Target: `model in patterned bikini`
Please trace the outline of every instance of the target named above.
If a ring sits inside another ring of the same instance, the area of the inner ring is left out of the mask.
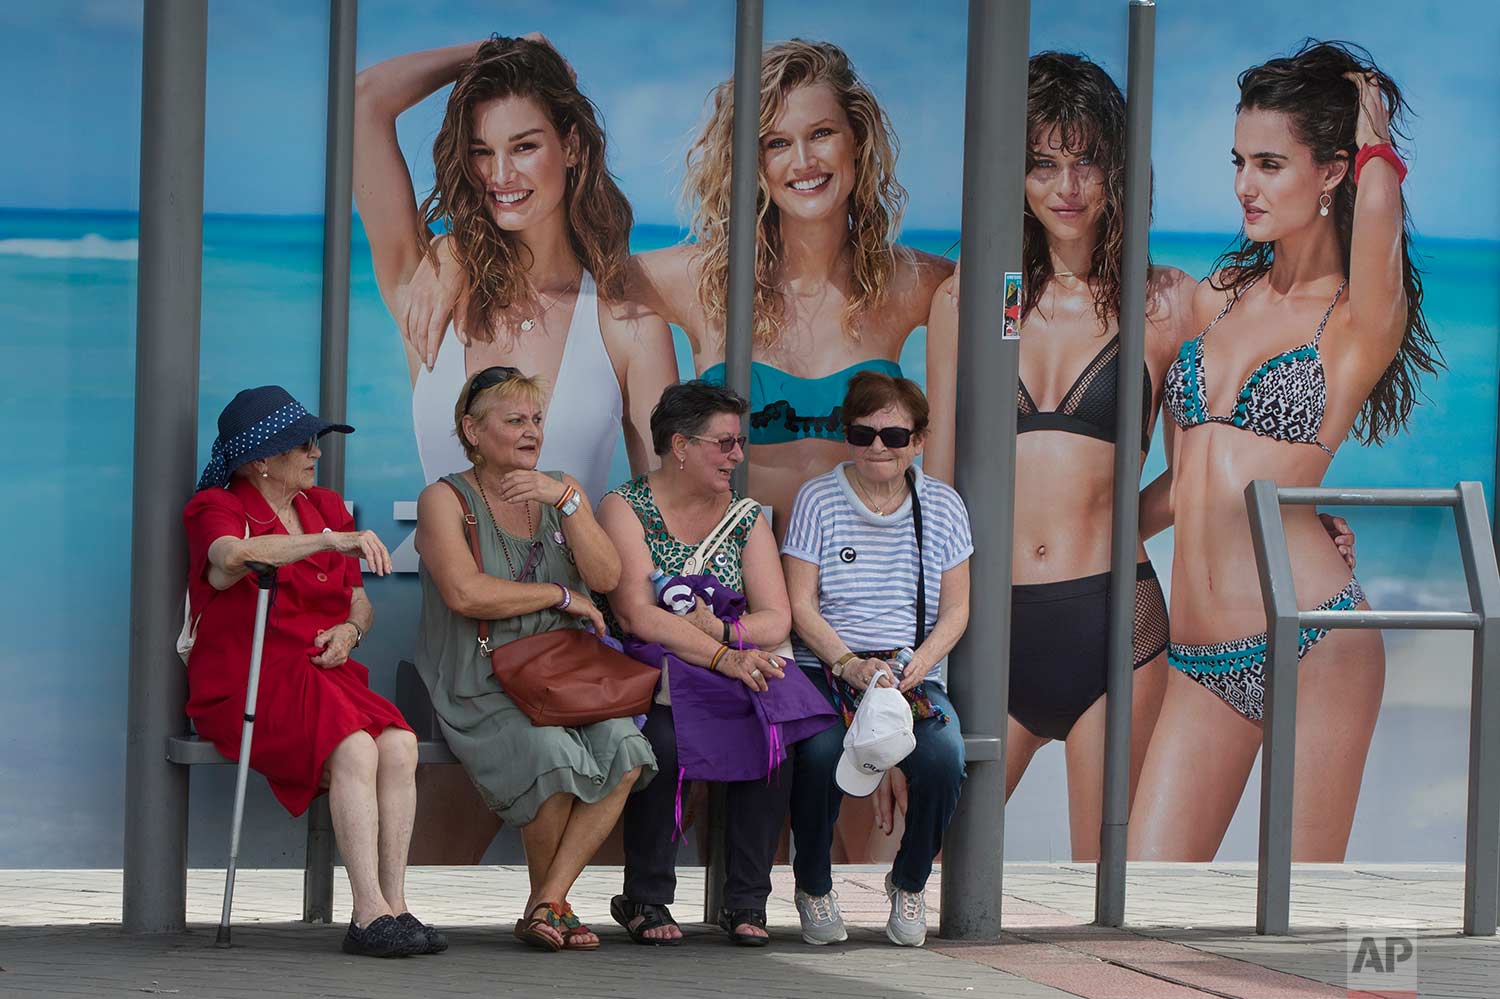
[[[1130,830],[1130,854],[1141,859],[1212,861],[1242,794],[1261,741],[1265,655],[1264,617],[1243,491],[1252,479],[1271,479],[1283,486],[1318,486],[1339,443],[1352,431],[1370,445],[1404,428],[1416,399],[1416,379],[1440,366],[1439,354],[1423,316],[1421,280],[1409,257],[1401,183],[1405,170],[1391,145],[1392,121],[1406,106],[1394,82],[1351,46],[1310,42],[1290,58],[1275,59],[1242,74],[1233,150],[1244,237],[1197,290],[1194,309],[1204,332],[1185,342],[1167,374],[1164,403],[1177,429],[1169,437],[1169,471],[1142,498],[1143,534],[1175,521],[1169,673],[1163,706],[1141,775]],[[1304,630],[1301,636],[1292,850],[1297,861],[1343,860],[1383,687],[1385,652],[1378,632]],[[1283,508],[1296,589],[1303,607],[1367,607],[1357,582],[1310,507]]]

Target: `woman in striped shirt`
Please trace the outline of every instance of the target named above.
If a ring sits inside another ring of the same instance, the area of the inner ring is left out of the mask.
[[[792,609],[796,663],[845,713],[869,685],[896,686],[912,704],[916,747],[899,765],[910,784],[905,831],[885,886],[892,905],[886,935],[897,945],[921,946],[926,936],[925,885],[957,801],[964,772],[963,742],[957,717],[945,691],[946,657],[966,628],[969,610],[969,561],[973,548],[967,511],[953,487],[924,475],[911,463],[922,451],[928,418],[928,401],[913,381],[867,370],[853,377],[841,408],[852,459],[805,483],[796,497],[781,552]],[[833,776],[843,745],[844,728],[838,725],[796,745],[791,811],[795,850],[796,898],[804,941],[817,945],[847,939],[832,887],[830,849],[842,794]],[[911,655],[899,676],[889,662],[899,651]]]

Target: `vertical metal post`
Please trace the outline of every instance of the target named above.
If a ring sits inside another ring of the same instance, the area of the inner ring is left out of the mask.
[[[1119,927],[1124,919],[1133,693],[1136,554],[1139,543],[1139,487],[1142,456],[1133,433],[1120,432],[1115,448],[1109,638],[1103,797],[1099,864],[1096,870],[1096,924]],[[1127,84],[1125,220],[1117,397],[1117,427],[1134,428],[1142,410],[1145,322],[1151,202],[1151,132],[1153,91],[1155,0],[1131,0],[1129,7],[1129,39]]]
[[[951,694],[965,731],[1002,738],[997,760],[969,762],[967,782],[944,842],[940,935],[949,939],[994,939],[1001,930],[1005,772],[1003,735],[1006,729],[1009,673],[1011,560],[1013,531],[1018,342],[1003,339],[1003,272],[1021,270],[1030,0],[971,0],[969,6],[962,218],[962,252],[966,280],[960,303],[956,483],[970,510],[977,557],[971,560],[971,590],[989,609],[972,617],[966,634],[954,651],[950,679]]]
[[[733,86],[733,109],[728,296],[726,322],[725,385],[748,400],[750,387],[757,232],[756,212],[759,189],[760,76],[763,29],[763,0],[737,0]],[[748,463],[742,463],[733,474],[734,487],[743,494],[747,491]],[[790,511],[777,511],[784,516]]]
[[[1475,635],[1471,704],[1468,803],[1466,825],[1466,854],[1463,929],[1464,935],[1494,935],[1497,927],[1497,888],[1500,884],[1500,578],[1492,537],[1485,522],[1486,506],[1481,485],[1476,482],[1460,482],[1456,516],[1460,550],[1464,561],[1472,608],[1483,620]]]
[[[353,108],[357,19],[357,0],[330,0],[322,303],[319,414],[338,423],[347,421],[348,329],[350,286],[350,246],[352,219]],[[332,922],[334,839],[328,798],[320,795],[309,808],[304,875],[304,922]],[[345,487],[346,442],[342,434],[324,437],[318,475],[320,485],[342,493]]]
[[[1256,925],[1258,934],[1284,934],[1288,932],[1298,666],[1298,611],[1291,564],[1275,482],[1255,479],[1246,489],[1247,505],[1268,625],[1265,708],[1263,731]]]
[[[186,547],[180,516],[196,478],[202,247],[204,110],[207,6],[197,0],[147,0],[144,12],[132,524],[131,597],[124,834],[123,929],[136,933],[180,932],[185,926],[188,772],[166,760],[167,737],[185,733],[186,676],[174,648],[181,623]]]
[[[737,0],[736,13],[731,178],[730,251],[725,353],[725,384],[746,399],[750,399],[754,280],[757,233],[756,211],[759,187],[760,76],[763,33],[763,0]],[[713,923],[723,902],[725,875],[725,795],[722,785],[711,786],[706,818],[708,849],[704,921]],[[738,466],[732,477],[734,488],[742,494],[748,493],[748,461]],[[784,518],[790,511],[775,511]]]

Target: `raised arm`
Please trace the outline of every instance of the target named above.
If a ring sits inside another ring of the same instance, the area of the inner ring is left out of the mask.
[[[560,584],[515,581],[491,576],[477,567],[465,534],[462,510],[456,497],[447,484],[436,482],[426,487],[419,496],[416,547],[446,606],[455,613],[469,618],[493,620],[520,616],[556,606],[560,600]],[[590,599],[574,591],[565,613],[584,619],[602,633],[604,621]]]
[[[364,70],[356,76],[354,144],[354,193],[359,214],[369,240],[378,287],[388,308],[395,314],[398,288],[410,279],[423,255],[419,216],[411,177],[397,140],[396,119],[403,112],[457,78],[462,67],[473,57],[481,42],[470,43],[423,51],[388,59]]]
[[[1398,173],[1393,165],[1378,156],[1367,160],[1359,175],[1353,215],[1348,296],[1353,323],[1360,336],[1378,337],[1393,353],[1399,346],[1407,330],[1407,300],[1404,286],[1403,227],[1403,206]],[[1347,74],[1359,91],[1359,118],[1356,128],[1356,140],[1359,147],[1390,142],[1390,109],[1376,81],[1366,74]]]

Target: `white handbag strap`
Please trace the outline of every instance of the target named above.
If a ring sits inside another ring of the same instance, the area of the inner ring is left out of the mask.
[[[752,509],[759,506],[757,501],[749,497],[745,497],[730,505],[723,517],[714,528],[703,540],[693,555],[688,558],[684,564],[683,575],[694,575],[702,573],[708,562],[728,538],[741,519]]]

